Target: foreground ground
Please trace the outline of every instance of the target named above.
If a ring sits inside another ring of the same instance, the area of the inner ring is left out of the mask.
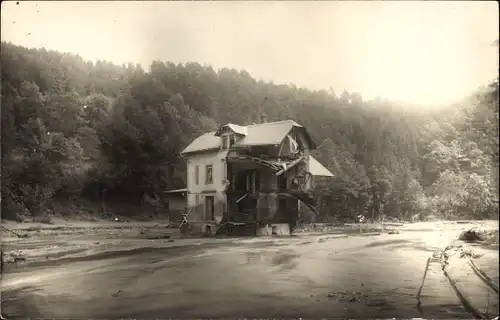
[[[37,254],[28,255],[27,262],[10,263],[3,278],[2,311],[6,318],[26,317],[49,318],[152,318],[177,317],[181,318],[216,317],[382,317],[471,318],[441,273],[431,268],[421,293],[422,309],[416,308],[416,294],[421,283],[427,257],[453,241],[461,230],[471,226],[452,224],[433,224],[401,228],[400,234],[358,235],[301,235],[290,237],[247,239],[179,239],[174,236],[145,236],[133,239],[132,232],[98,237],[90,240],[78,235],[70,239],[55,235],[51,238],[45,234],[37,239],[9,242],[10,252],[34,250]],[[490,295],[478,289],[470,293],[478,304],[491,315],[498,315],[498,297],[492,300]],[[498,251],[482,263],[498,279],[498,258]],[[60,249],[36,251],[37,245],[46,248],[50,243]],[[136,235],[141,235],[141,231],[134,231]]]

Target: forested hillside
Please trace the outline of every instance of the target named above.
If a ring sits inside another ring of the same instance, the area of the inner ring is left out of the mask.
[[[217,70],[194,63],[179,65],[168,62],[154,61],[148,71],[132,64],[120,66],[101,61],[94,63],[86,61],[79,56],[46,50],[38,50],[2,43],[1,48],[2,100],[2,218],[44,215],[57,200],[82,196],[98,203],[110,198],[140,202],[144,193],[160,195],[164,189],[185,187],[185,161],[178,153],[196,136],[226,123],[248,124],[256,120],[262,111],[271,120],[293,119],[306,127],[319,146],[314,155],[335,174],[335,178],[320,186],[316,192],[323,220],[363,213],[375,218],[382,214],[405,219],[418,215],[422,218],[433,216],[443,218],[498,218],[498,80],[459,103],[431,112],[424,112],[383,100],[364,101],[360,94],[352,92],[312,91],[289,85],[277,85],[256,80],[247,72],[227,69]]]

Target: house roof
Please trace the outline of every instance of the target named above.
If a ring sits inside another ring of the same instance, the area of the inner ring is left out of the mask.
[[[285,120],[287,121],[271,122],[265,123],[246,126],[247,131],[247,135],[242,139],[234,144],[237,146],[248,146],[269,145],[273,145],[280,144],[282,141],[294,126],[302,128],[302,126],[292,120]]]
[[[308,171],[314,176],[318,176],[331,177],[335,176],[333,174],[318,161],[313,157],[309,155],[309,169]]]
[[[313,147],[315,146],[314,142],[305,130],[303,126],[292,120],[284,120],[286,121],[270,122],[245,126],[245,127],[232,124],[225,125],[221,127],[229,126],[234,131],[238,133],[243,132],[245,133],[242,139],[235,143],[235,146],[239,147],[248,146],[275,145],[280,144],[287,135],[294,127],[302,130]],[[216,132],[207,133],[197,138],[180,153],[184,154],[209,150],[220,148],[221,144],[220,138],[216,135],[220,133],[220,129]]]
[[[205,151],[220,148],[221,144],[221,138],[215,135],[215,131],[207,133],[200,136],[191,142],[180,154],[185,154],[193,152]]]
[[[246,127],[230,123],[226,125],[220,127],[215,134],[216,136],[220,136],[221,132],[224,127],[228,127],[234,132],[241,135],[247,135],[247,131]]]

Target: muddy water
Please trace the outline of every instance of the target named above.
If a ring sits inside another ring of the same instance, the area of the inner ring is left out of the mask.
[[[416,296],[427,257],[451,236],[446,234],[426,235],[408,232],[404,234],[330,239],[319,241],[319,237],[294,237],[273,241],[244,240],[237,243],[216,244],[184,247],[181,251],[154,247],[113,253],[108,248],[108,256],[95,259],[91,256],[79,261],[58,265],[34,268],[4,277],[4,313],[8,316],[67,318],[172,317],[274,317],[422,317],[416,306]],[[452,292],[438,289],[429,293],[434,299],[428,299],[424,317],[471,318],[460,307]]]

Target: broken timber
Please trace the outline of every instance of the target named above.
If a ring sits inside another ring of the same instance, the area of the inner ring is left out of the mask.
[[[191,213],[192,208],[191,208],[186,212],[188,213],[182,214],[182,220],[180,225],[179,226],[180,229],[183,225],[188,223],[187,217],[188,218],[190,211]]]
[[[268,225],[274,221],[276,213],[267,208],[260,208],[261,197],[269,197],[270,193],[275,196],[292,198],[302,203],[310,209],[315,215],[319,215],[315,200],[298,178],[305,178],[306,184],[309,178],[307,168],[302,168],[297,172],[293,172],[291,181],[287,178],[280,182],[280,178],[290,173],[290,169],[295,169],[300,164],[306,162],[307,158],[303,155],[286,156],[286,160],[281,162],[281,157],[271,159],[267,156],[263,154],[259,156],[242,154],[237,155],[229,154],[226,158],[226,162],[233,164],[252,162],[258,166],[273,170],[272,173],[266,173],[275,179],[269,178],[265,181],[274,181],[275,187],[262,185],[257,189],[249,187],[248,177],[248,173],[243,175],[247,175],[246,188],[243,187],[243,182],[235,179],[237,175],[233,175],[233,166],[227,176],[231,181],[231,189],[225,184],[224,192],[228,200],[228,211],[230,211],[222,220],[218,229],[215,235],[228,234],[233,234],[237,232],[241,235],[247,232],[242,229],[255,224],[255,234],[260,226]],[[288,223],[292,232],[299,214],[299,206],[287,208],[290,205],[286,204],[284,208]],[[274,210],[278,210],[281,205],[278,199],[270,198],[266,200],[266,204],[270,201],[277,201]],[[284,217],[279,217],[277,223],[285,223]],[[255,177],[251,172],[250,179],[255,185]],[[240,204],[239,209],[233,208],[234,204]],[[252,170],[239,169],[243,172]],[[238,192],[234,189],[239,186]],[[280,185],[284,182],[285,186]],[[236,212],[240,210],[244,212]],[[249,199],[248,204],[246,199]],[[253,169],[254,172],[258,170]],[[288,212],[291,210],[295,212]]]
[[[247,193],[238,199],[237,198],[236,203],[238,203],[248,196],[250,194],[248,191]]]
[[[271,161],[269,161],[256,157],[249,156],[243,155],[239,155],[241,156],[231,157],[228,159],[233,160],[250,160],[260,165],[271,169],[275,171],[279,171],[281,167],[276,163]]]
[[[299,159],[294,160],[287,165],[281,170],[274,174],[277,176],[278,176],[289,170],[304,160],[304,157],[297,158]]]
[[[309,195],[304,193],[284,192],[280,192],[279,195],[287,196],[298,200],[305,204],[308,207],[317,215],[319,215],[314,198],[313,198]]]

